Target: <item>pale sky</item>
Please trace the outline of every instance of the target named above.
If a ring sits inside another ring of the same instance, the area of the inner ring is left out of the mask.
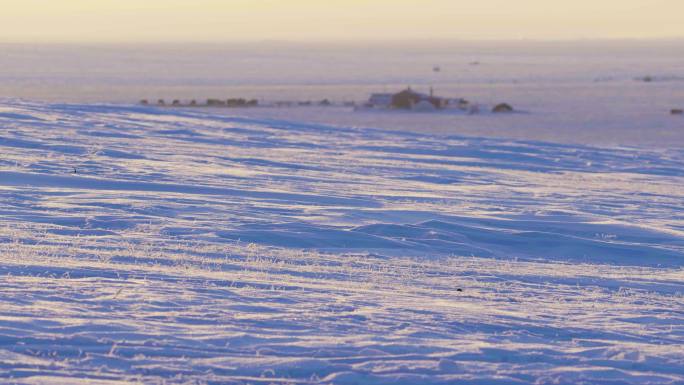
[[[291,40],[446,39],[541,39],[663,38],[684,37],[684,0],[0,0],[0,41],[61,42],[137,42]]]

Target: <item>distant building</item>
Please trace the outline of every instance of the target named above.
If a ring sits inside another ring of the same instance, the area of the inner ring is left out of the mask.
[[[431,104],[436,109],[445,109],[449,104],[449,99],[435,96],[431,93],[427,95],[413,91],[410,87],[405,90],[393,95],[391,106],[398,109],[413,109],[420,104],[424,107],[421,108],[425,110],[425,103]]]
[[[370,106],[375,107],[384,107],[389,108],[392,104],[393,94],[389,93],[376,93],[371,95],[368,102]]]
[[[457,105],[460,99],[452,99],[434,96],[431,89],[430,94],[425,94],[414,91],[410,87],[395,94],[387,93],[376,93],[371,95],[364,107],[377,108],[388,108],[410,110],[431,111],[445,109],[451,104]]]

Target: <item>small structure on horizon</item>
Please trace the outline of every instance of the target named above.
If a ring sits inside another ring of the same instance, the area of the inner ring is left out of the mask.
[[[226,106],[226,102],[223,100],[219,99],[215,99],[209,98],[211,99],[207,99],[206,104],[207,106],[216,107]]]
[[[671,115],[684,115],[684,109],[672,109],[671,111]]]
[[[450,108],[458,108],[463,109],[468,106],[468,102],[463,99],[457,98],[449,98],[436,96],[431,88],[429,94],[422,93],[415,91],[410,87],[396,93],[373,93],[364,105],[365,108],[377,108],[388,109],[409,110],[425,112],[435,111]]]
[[[422,111],[444,109],[449,105],[449,99],[441,97],[435,96],[431,88],[430,94],[419,93],[408,87],[408,88],[391,96],[391,100],[389,107],[397,109],[411,110],[416,109]]]
[[[370,96],[368,103],[370,106],[375,107],[389,108],[392,104],[393,94],[389,93],[375,93]]]
[[[509,113],[514,112],[514,110],[512,106],[506,103],[502,103],[497,105],[492,109],[493,114],[494,113]]]

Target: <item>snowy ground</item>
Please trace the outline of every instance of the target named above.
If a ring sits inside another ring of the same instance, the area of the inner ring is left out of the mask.
[[[0,108],[0,381],[4,384],[582,384],[684,384],[684,151],[589,147],[350,129],[136,107],[36,104],[6,100]]]

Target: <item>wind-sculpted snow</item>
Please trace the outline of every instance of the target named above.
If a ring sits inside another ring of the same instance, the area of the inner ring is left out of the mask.
[[[552,144],[424,135],[236,118],[189,111],[117,106],[51,105],[5,101],[0,112],[0,384],[684,384],[684,150],[603,149]]]

